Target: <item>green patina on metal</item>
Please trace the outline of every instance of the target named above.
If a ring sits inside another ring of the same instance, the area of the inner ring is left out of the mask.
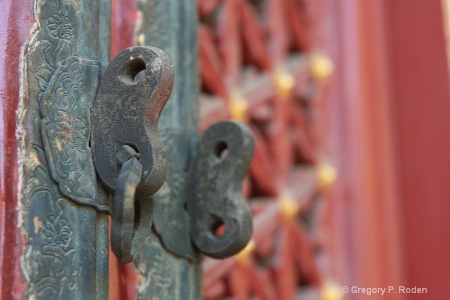
[[[103,67],[107,65],[109,57],[110,0],[91,1],[71,0],[36,0],[35,5],[36,24],[25,47],[23,65],[22,97],[18,112],[19,117],[18,128],[20,180],[20,206],[21,228],[26,244],[21,259],[23,272],[27,283],[26,298],[41,299],[108,299],[108,213],[110,209],[108,198],[103,189],[97,182],[89,146],[90,130],[90,113],[95,97]]]
[[[190,239],[189,217],[185,208],[186,200],[186,181],[189,159],[194,149],[197,137],[199,116],[198,103],[198,92],[199,88],[196,33],[197,21],[196,4],[194,0],[138,0],[138,7],[142,15],[137,30],[137,39],[141,46],[148,45],[160,48],[168,54],[174,63],[175,79],[171,98],[162,113],[159,123],[159,131],[166,149],[168,165],[166,181],[154,197],[154,230],[145,243],[135,262],[135,266],[142,279],[138,284],[138,298],[144,299],[151,295],[156,299],[201,299],[201,266],[198,258],[199,254],[194,248]]]

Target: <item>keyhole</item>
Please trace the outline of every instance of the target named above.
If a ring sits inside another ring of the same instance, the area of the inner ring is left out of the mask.
[[[226,142],[222,141],[221,141],[217,143],[214,148],[214,152],[217,157],[221,159],[223,159],[227,156],[228,152],[228,146]]]
[[[142,80],[145,76],[146,65],[143,59],[139,58],[136,58],[129,61],[126,67],[126,76],[121,79],[125,81],[128,83],[135,84]]]

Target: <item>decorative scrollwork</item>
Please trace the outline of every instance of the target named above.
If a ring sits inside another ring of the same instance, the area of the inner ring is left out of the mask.
[[[89,146],[90,130],[90,109],[93,104],[99,80],[100,63],[71,56],[66,59],[55,72],[45,92],[40,107],[42,117],[41,128],[42,137],[47,156],[52,177],[58,184],[62,194],[71,199],[81,204],[91,205],[108,213],[109,209],[107,203],[97,203],[96,178],[91,151]]]
[[[53,37],[66,40],[70,42],[72,41],[74,36],[73,33],[73,26],[71,20],[66,11],[58,11],[53,14],[48,20],[47,28],[49,32]]]
[[[77,287],[76,281],[77,269],[74,260],[76,249],[73,237],[74,233],[69,220],[69,211],[65,208],[64,199],[58,197],[58,190],[50,178],[48,171],[45,167],[46,161],[43,149],[35,145],[36,160],[38,164],[27,181],[26,188],[28,198],[27,203],[32,211],[24,222],[28,232],[29,243],[22,258],[23,267],[29,283],[26,295],[34,295],[40,298],[51,299],[73,294]],[[43,265],[48,267],[41,269]]]
[[[91,232],[81,232],[80,228],[85,225],[94,229],[97,225],[97,210],[109,211],[108,200],[99,190],[90,152],[89,144],[90,128],[89,111],[95,98],[101,64],[85,54],[93,49],[78,41],[87,39],[85,27],[84,19],[99,12],[93,9],[98,2],[75,0],[35,0],[35,25],[25,46],[23,70],[23,89],[18,114],[19,165],[22,183],[20,189],[21,199],[20,203],[21,231],[27,241],[21,258],[23,274],[26,280],[26,298],[41,299],[80,299],[84,295],[95,293],[95,285],[93,289],[83,281],[95,266],[95,251],[88,250],[95,248],[95,243],[90,244],[86,241],[95,241],[95,230]],[[94,252],[94,258],[89,258],[93,264],[80,267],[89,255],[89,251]],[[85,238],[89,234],[92,239]]]

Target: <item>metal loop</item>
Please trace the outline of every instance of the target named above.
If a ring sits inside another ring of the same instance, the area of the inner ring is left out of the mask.
[[[132,251],[132,243],[134,234],[135,222],[139,222],[139,218],[135,218],[135,212],[136,206],[135,201],[136,187],[140,184],[142,176],[142,165],[134,156],[132,158],[123,163],[117,179],[117,184],[112,206],[112,224],[111,237],[112,249],[118,259],[122,263],[127,263],[131,262],[133,258]]]

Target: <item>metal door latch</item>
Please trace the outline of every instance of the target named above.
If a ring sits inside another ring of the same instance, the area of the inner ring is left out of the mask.
[[[112,203],[112,218],[111,241],[112,249],[121,263],[131,262],[138,253],[150,230],[153,220],[153,195],[164,183],[166,176],[166,156],[162,142],[158,133],[158,121],[162,110],[169,98],[173,85],[173,67],[167,55],[160,49],[149,47],[131,47],[121,52],[108,66],[101,81],[91,115],[92,123],[91,143],[94,165],[99,178],[107,190],[114,195]],[[216,258],[223,258],[237,253],[245,246],[251,237],[252,227],[250,212],[241,191],[241,184],[253,154],[254,144],[251,132],[244,124],[228,121],[217,123],[208,128],[198,143],[192,156],[188,172],[186,203],[190,221],[190,237],[193,243],[200,252]],[[219,235],[217,230],[222,230],[223,234]]]
[[[251,238],[252,226],[250,210],[242,194],[242,182],[254,152],[254,143],[252,134],[248,127],[240,123],[232,121],[217,122],[207,129],[198,143],[190,165],[188,177],[189,178],[188,187],[189,192],[187,204],[188,212],[190,217],[191,237],[195,245],[202,253],[215,258],[224,258],[236,254],[245,247]]]
[[[107,68],[101,81],[92,112],[92,125],[91,144],[95,168],[101,181],[108,191],[113,193],[111,242],[113,251],[122,263],[131,262],[140,249],[147,235],[149,234],[153,216],[152,196],[164,183],[166,175],[166,155],[158,133],[158,121],[162,110],[169,98],[173,85],[173,66],[169,58],[162,50],[151,47],[132,47],[123,51],[113,59]]]

